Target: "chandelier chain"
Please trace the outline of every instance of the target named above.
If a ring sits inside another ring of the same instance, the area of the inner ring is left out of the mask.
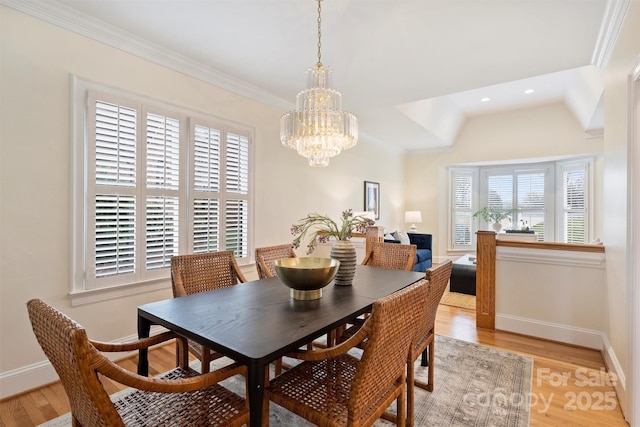
[[[318,55],[318,61],[317,66],[320,67],[322,66],[321,59],[321,1],[323,0],[318,0],[318,16],[317,20],[318,26],[318,52],[317,57]]]

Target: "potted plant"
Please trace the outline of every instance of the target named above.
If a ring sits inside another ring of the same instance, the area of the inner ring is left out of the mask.
[[[511,221],[513,215],[518,209],[512,209],[506,210],[495,208],[484,207],[473,214],[474,219],[479,216],[488,224],[492,224],[492,228],[497,232],[501,231],[502,225],[502,220],[506,219]]]
[[[350,239],[353,232],[365,233],[368,227],[375,224],[373,220],[360,215],[354,216],[353,211],[349,209],[342,212],[340,225],[328,216],[312,213],[301,219],[291,227],[291,232],[295,237],[291,244],[295,248],[299,248],[301,241],[310,232],[311,239],[307,245],[307,254],[311,254],[315,249],[318,243],[324,243],[333,238],[338,240],[331,250],[331,258],[338,259],[340,263],[335,279],[335,284],[342,285],[351,285],[355,273],[356,259],[356,252]]]

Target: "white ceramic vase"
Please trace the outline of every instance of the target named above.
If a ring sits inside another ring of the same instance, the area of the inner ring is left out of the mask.
[[[330,257],[340,261],[340,265],[336,274],[334,281],[335,285],[352,285],[353,280],[356,268],[356,252],[355,248],[350,240],[337,240],[331,249]]]

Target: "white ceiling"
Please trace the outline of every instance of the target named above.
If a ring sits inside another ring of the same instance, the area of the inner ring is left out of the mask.
[[[451,145],[466,117],[511,108],[564,101],[587,132],[602,127],[599,105],[602,94],[602,69],[629,0],[323,0],[322,5],[322,63],[334,70],[334,87],[343,93],[343,107],[358,116],[361,138],[390,144],[404,150],[425,149]],[[317,63],[317,3],[313,0],[0,0],[8,6],[235,91],[289,110],[293,107],[296,93],[305,87],[305,70]],[[534,93],[525,96],[524,89],[535,89]],[[479,101],[483,97],[492,98],[488,103]]]

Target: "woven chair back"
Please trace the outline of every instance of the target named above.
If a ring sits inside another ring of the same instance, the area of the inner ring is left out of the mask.
[[[89,341],[85,329],[77,323],[59,311],[38,299],[33,299],[26,303],[32,328],[39,344],[54,367],[68,396],[73,416],[84,426],[124,426],[123,422],[98,378],[94,368],[104,358]]]
[[[431,267],[426,272],[425,277],[429,282],[429,295],[426,310],[425,321],[427,330],[426,333],[433,333],[438,306],[450,279],[452,268],[452,260],[448,260],[444,262]]]
[[[362,263],[370,266],[391,269],[412,271],[414,267],[417,245],[409,245],[380,242],[371,242],[371,248],[370,252]]]
[[[295,252],[290,244],[282,244],[273,246],[257,248],[255,249],[256,266],[257,272],[260,279],[276,276],[275,266],[274,262],[279,259],[296,257]]]
[[[405,382],[405,372],[409,349],[413,339],[412,329],[415,321],[414,317],[419,305],[424,303],[428,292],[428,282],[424,279],[398,292],[374,302],[372,312],[364,327],[369,328],[368,340],[356,371],[349,399],[351,409],[354,413],[350,414],[350,418],[359,419],[361,414],[368,412],[371,405],[375,405],[386,390],[390,389],[395,382]]]
[[[233,251],[221,251],[196,254],[173,256],[171,260],[171,273],[173,293],[174,297],[178,297],[234,285],[240,282],[245,282],[244,276],[239,272],[239,268],[236,262]]]

